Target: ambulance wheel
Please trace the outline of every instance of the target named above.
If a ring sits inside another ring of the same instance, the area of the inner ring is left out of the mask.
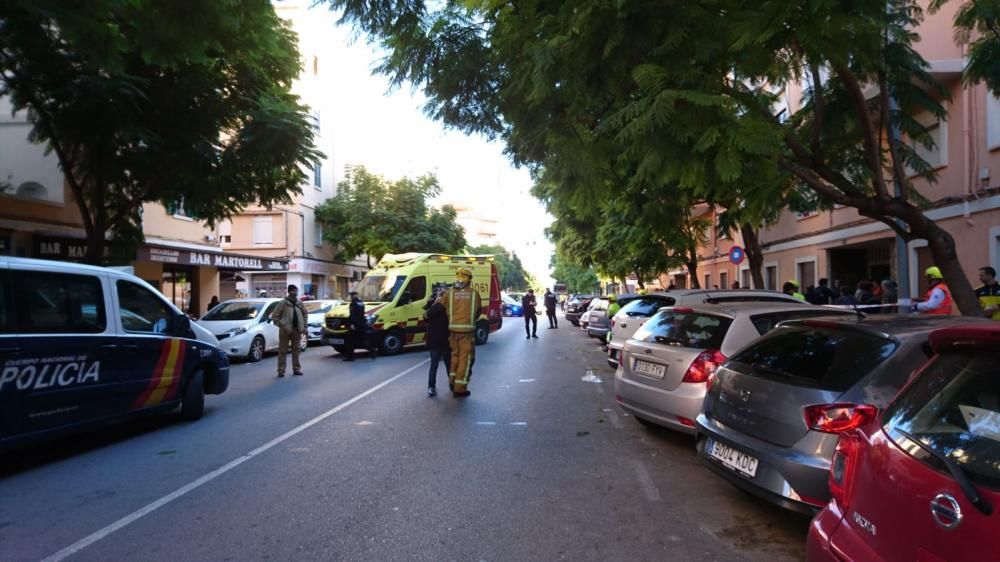
[[[190,378],[185,388],[181,408],[181,417],[185,420],[192,421],[200,419],[203,415],[205,394],[204,389],[204,377],[203,372],[199,370],[194,373]]]
[[[247,358],[249,362],[258,362],[264,357],[265,349],[265,342],[263,336],[256,336],[252,341]]]
[[[488,323],[484,322],[480,322],[476,327],[474,334],[475,340],[475,345],[483,345],[487,343],[489,335],[489,327]]]
[[[402,351],[404,344],[404,334],[399,330],[394,329],[387,332],[383,338],[380,350],[383,355],[389,356],[398,354]]]
[[[299,347],[300,347],[300,351],[306,351],[308,347],[308,336],[306,333],[302,333],[301,335]]]

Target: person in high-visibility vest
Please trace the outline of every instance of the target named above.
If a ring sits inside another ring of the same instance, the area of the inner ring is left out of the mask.
[[[984,315],[985,316],[994,320],[1000,320],[1000,283],[997,282],[996,275],[996,270],[990,266],[985,266],[980,268],[979,275],[980,280],[983,284],[974,290]]]
[[[621,305],[617,301],[616,295],[612,294],[608,296],[609,304],[607,311],[607,316],[609,319],[614,317],[615,314],[620,311]]]
[[[793,279],[788,281],[783,284],[783,292],[788,295],[802,301],[806,301],[806,296],[799,291],[800,285],[798,281]]]
[[[471,392],[467,389],[471,378],[471,371],[475,358],[475,323],[481,313],[482,305],[480,295],[471,285],[473,275],[471,269],[462,266],[456,273],[456,283],[440,297],[438,302],[442,304],[448,315],[449,345],[451,351],[449,375],[449,385],[455,397],[469,396]]]
[[[930,286],[922,302],[915,303],[911,307],[912,311],[933,315],[952,315],[952,296],[949,289],[943,280],[943,276],[939,268],[935,266],[930,266],[925,271],[925,275]]]

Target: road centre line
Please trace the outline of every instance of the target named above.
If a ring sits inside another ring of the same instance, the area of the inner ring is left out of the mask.
[[[335,414],[428,363],[430,359],[425,359],[411,367],[302,424],[243,455],[164,496],[47,557],[41,562],[58,562],[97,542],[132,523],[228,472],[258,455],[263,453]]]

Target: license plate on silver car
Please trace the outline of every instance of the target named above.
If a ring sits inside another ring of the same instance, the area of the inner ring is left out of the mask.
[[[640,360],[635,360],[633,364],[633,371],[640,374],[660,379],[664,378],[666,367],[663,365],[652,363]]]
[[[728,468],[750,478],[755,476],[759,463],[758,459],[709,438],[706,444],[706,453],[712,458],[718,461]]]

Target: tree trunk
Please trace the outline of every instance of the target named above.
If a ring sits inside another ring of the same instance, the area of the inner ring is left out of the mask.
[[[745,245],[744,251],[746,257],[749,262],[749,267],[753,283],[755,289],[765,289],[765,284],[763,274],[763,254],[757,230],[751,224],[742,224],[740,229]]]
[[[695,249],[689,251],[688,259],[686,265],[689,276],[691,280],[690,287],[693,289],[701,289],[700,281],[698,277],[698,269],[697,250]],[[705,289],[709,289],[711,287],[704,287]]]
[[[84,221],[86,236],[86,253],[83,259],[84,263],[99,266],[104,265],[105,260],[106,236],[106,227],[102,224],[96,222]]]
[[[978,300],[957,256],[954,238],[948,232],[932,221],[928,220],[928,226],[926,236],[935,263],[940,269],[951,293],[955,305],[963,316],[982,316]],[[900,272],[901,276],[909,272]]]

